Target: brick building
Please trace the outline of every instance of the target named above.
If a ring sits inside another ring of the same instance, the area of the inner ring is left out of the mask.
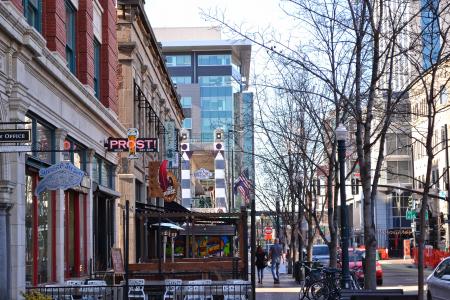
[[[109,137],[126,137],[126,130],[119,121],[116,72],[117,68],[116,9],[114,0],[15,0],[0,2],[0,129],[30,128],[31,132],[31,151],[6,153],[2,143],[0,154],[0,294],[8,299],[18,299],[26,286],[55,282],[60,283],[69,278],[88,275],[90,265],[95,271],[110,268],[110,248],[117,245],[118,237],[117,204],[120,193],[116,191],[116,176],[119,159],[117,154],[105,151],[103,141]],[[79,187],[63,191],[46,191],[36,196],[34,192],[39,179],[39,170],[63,160],[69,160],[86,174]]]

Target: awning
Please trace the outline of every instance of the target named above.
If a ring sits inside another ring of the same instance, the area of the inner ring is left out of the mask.
[[[93,185],[93,192],[100,192],[109,196],[112,198],[119,198],[121,197],[121,193],[111,189],[102,185],[100,185],[94,182]]]
[[[177,225],[172,223],[165,222],[163,223],[158,223],[152,224],[149,226],[154,227],[162,227],[171,229],[180,231],[184,231],[185,229]]]

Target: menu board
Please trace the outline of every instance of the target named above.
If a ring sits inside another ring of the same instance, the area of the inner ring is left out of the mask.
[[[111,251],[112,260],[113,268],[115,273],[125,273],[124,268],[123,260],[122,259],[121,249],[119,248],[112,248]]]

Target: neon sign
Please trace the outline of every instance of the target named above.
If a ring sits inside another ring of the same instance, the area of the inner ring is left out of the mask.
[[[104,145],[107,151],[114,152],[127,152],[131,149],[135,149],[136,152],[158,152],[158,139],[154,138],[138,138],[134,140],[126,138],[108,138]]]

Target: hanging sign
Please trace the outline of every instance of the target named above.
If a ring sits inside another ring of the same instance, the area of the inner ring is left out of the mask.
[[[139,133],[137,128],[129,128],[127,132],[127,136],[128,140],[127,144],[128,146],[128,150],[129,156],[128,154],[128,159],[136,159],[140,157],[136,154],[136,149],[137,147],[136,142]]]
[[[163,192],[160,186],[159,179],[158,181],[159,176],[160,162],[158,161],[150,161],[148,167],[148,173],[149,193],[151,198],[154,198],[163,197]]]
[[[194,173],[194,177],[197,179],[201,180],[205,180],[211,178],[213,174],[209,170],[202,168],[197,170]]]
[[[107,151],[114,152],[124,152],[128,151],[129,155],[129,159],[133,159],[138,158],[137,152],[158,152],[158,139],[154,138],[138,138],[139,132],[137,128],[129,128],[127,132],[127,138],[114,138],[110,137],[105,142],[104,147],[107,148]]]
[[[164,196],[164,200],[168,202],[174,201],[177,195],[178,186],[179,186],[176,176],[171,172],[169,171],[167,174],[168,183],[167,188],[164,192],[163,194]]]
[[[60,189],[64,190],[68,189],[72,187],[79,186],[84,176],[84,172],[76,167],[70,162],[64,161],[46,168],[39,171],[39,176],[44,178],[40,180],[35,190],[35,195],[37,196],[46,190],[56,190]]]
[[[31,130],[29,129],[1,129],[0,132],[0,143],[9,143],[13,142],[18,143],[23,143],[30,142],[31,140]]]

